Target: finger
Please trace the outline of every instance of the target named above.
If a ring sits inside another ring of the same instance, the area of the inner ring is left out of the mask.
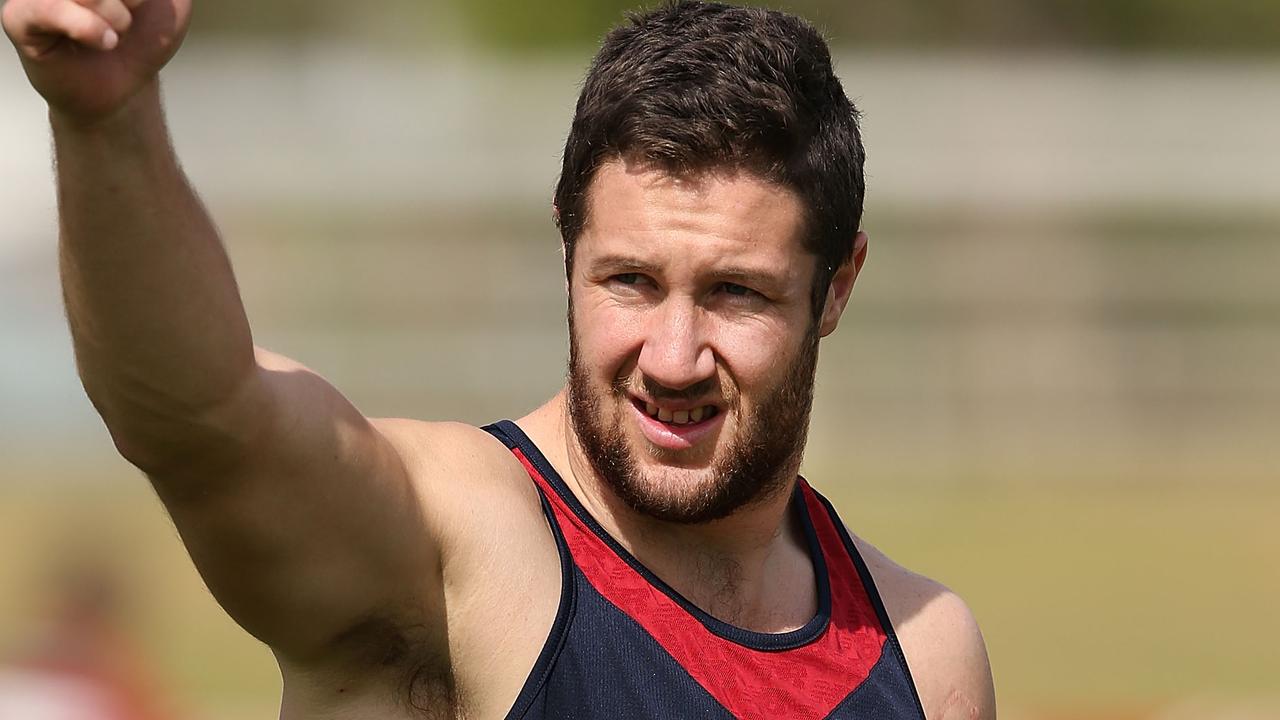
[[[19,43],[20,36],[25,32],[23,28],[25,17],[29,14],[21,0],[10,0],[0,7],[0,23],[3,27],[5,34],[9,36],[14,43]]]
[[[49,36],[69,38],[80,44],[100,50],[112,50],[118,43],[119,35],[107,21],[96,13],[70,0],[52,0],[44,2],[27,3],[29,15],[19,21],[20,33],[25,37],[14,37],[22,44],[33,47],[46,44]]]
[[[135,9],[148,0],[124,0],[124,4],[130,9]]]
[[[101,17],[119,34],[126,32],[132,23],[132,13],[122,0],[76,0],[77,3],[93,11]]]

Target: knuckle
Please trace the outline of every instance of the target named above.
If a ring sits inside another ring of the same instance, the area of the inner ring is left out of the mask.
[[[97,41],[107,29],[107,24],[94,14],[85,13],[76,15],[69,23],[68,34],[74,39],[83,43],[91,43]]]
[[[105,31],[107,26],[122,31],[127,27],[132,18],[119,0],[63,0],[65,4],[69,3],[68,10],[74,10],[74,14],[84,19],[77,20],[77,24],[82,24],[93,31]]]
[[[33,6],[38,7],[38,3],[21,0],[9,0],[0,7],[0,20],[6,32],[12,36],[16,36],[23,31],[30,25],[30,21],[23,21],[22,18],[29,18],[32,14]]]
[[[132,14],[121,0],[103,0],[93,9],[110,24],[115,30],[123,32],[129,28],[132,22]]]
[[[100,9],[98,12],[99,16],[114,29],[121,32],[127,30],[132,20],[132,15],[122,8]]]

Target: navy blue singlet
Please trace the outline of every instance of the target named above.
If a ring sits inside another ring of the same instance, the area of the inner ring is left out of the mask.
[[[562,590],[558,612],[546,644],[507,718],[513,719],[625,720],[635,718],[742,720],[924,720],[924,714],[902,652],[868,570],[829,503],[801,479],[797,484],[793,505],[807,536],[818,586],[818,613],[804,628],[781,634],[755,633],[723,623],[697,608],[640,564],[590,516],[530,439],[511,421],[503,421],[484,428],[511,449],[537,485],[545,514],[556,537],[562,570]]]

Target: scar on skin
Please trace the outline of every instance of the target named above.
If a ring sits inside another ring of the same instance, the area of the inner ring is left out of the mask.
[[[941,720],[978,720],[979,708],[959,689],[954,689],[948,697],[944,705]]]

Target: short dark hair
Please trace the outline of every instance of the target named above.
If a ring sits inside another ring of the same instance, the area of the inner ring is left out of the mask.
[[[803,245],[818,257],[813,290],[814,314],[820,314],[833,272],[851,258],[854,237],[860,226],[865,188],[863,169],[865,156],[858,125],[858,113],[833,72],[829,50],[821,34],[807,21],[779,11],[682,0],[633,16],[606,36],[585,80],[564,152],[562,170],[555,194],[556,219],[564,243],[566,271],[571,277],[575,244],[587,221],[588,189],[600,165],[616,159],[639,160],[678,175],[725,168],[745,170],[797,192],[807,211]]]

